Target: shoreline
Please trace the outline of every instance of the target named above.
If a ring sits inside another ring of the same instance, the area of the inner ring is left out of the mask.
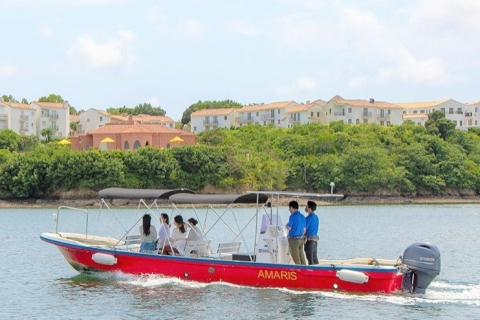
[[[336,205],[340,206],[345,205],[366,205],[413,204],[445,204],[480,203],[480,196],[455,196],[433,197],[402,197],[394,196],[390,197],[386,196],[349,196],[342,200],[332,201],[314,200],[318,206]],[[99,198],[92,198],[88,199],[44,199],[0,200],[0,208],[56,208],[60,206],[83,207],[101,207],[101,202]],[[115,199],[107,202],[111,207],[138,207],[138,201],[129,199]],[[297,200],[301,205],[309,199],[306,198],[281,198],[279,205],[286,206],[290,200]],[[167,206],[171,205],[168,202],[162,201],[157,204]],[[272,202],[272,205],[277,206],[276,202]]]

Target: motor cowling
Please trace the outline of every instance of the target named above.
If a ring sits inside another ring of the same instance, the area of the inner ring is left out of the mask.
[[[406,267],[403,272],[402,290],[411,292],[412,293],[425,293],[426,288],[427,288],[436,276],[440,274],[441,261],[440,256],[440,252],[435,245],[428,243],[415,243],[408,247],[404,252],[402,260],[403,265]]]

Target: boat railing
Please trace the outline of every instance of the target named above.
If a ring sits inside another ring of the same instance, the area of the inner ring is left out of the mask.
[[[66,206],[59,206],[53,216],[53,217],[55,224],[55,233],[59,233],[58,228],[59,224],[60,212],[62,212],[62,210],[69,210],[86,213],[85,214],[86,218],[85,229],[85,241],[89,240],[88,239],[88,224],[89,214],[87,210],[85,209],[78,208]]]

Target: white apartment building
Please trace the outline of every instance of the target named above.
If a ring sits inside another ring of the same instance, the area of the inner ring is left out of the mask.
[[[26,104],[20,103],[6,102],[0,101],[0,130],[5,129],[9,129],[15,132],[20,135],[36,135],[36,110],[30,106]]]
[[[445,114],[445,118],[454,122],[457,128],[462,128],[465,124],[465,104],[452,99],[437,101],[423,102],[395,103],[403,108],[403,120],[411,120],[418,124],[425,125],[426,120],[428,119],[428,115],[435,110],[441,111]]]
[[[465,129],[468,129],[468,127],[473,127],[480,126],[480,100],[475,102],[467,103],[465,105],[465,119],[464,123]]]
[[[383,126],[394,125],[399,125],[403,123],[402,114],[403,108],[395,104],[382,101],[375,101],[374,99],[366,100],[355,100],[345,99],[337,95],[328,101],[324,108],[325,124],[335,121],[342,121],[347,124],[352,124],[375,123]]]
[[[238,126],[236,121],[238,116],[236,108],[224,108],[220,109],[206,109],[195,111],[191,113],[191,133],[199,133],[206,130],[210,130],[220,128],[229,128]]]
[[[46,128],[50,128],[53,130],[55,138],[67,138],[70,130],[69,112],[70,106],[67,101],[61,103],[39,102],[35,101],[29,105],[35,109],[36,109],[36,116],[37,130],[36,134],[40,139],[42,130]]]
[[[310,103],[309,100],[305,103],[298,104],[294,106],[289,108],[285,113],[287,117],[288,121],[288,128],[298,124],[305,124],[314,122],[319,123],[325,123],[325,114],[324,109],[327,103],[324,101],[319,99]]]
[[[246,106],[238,110],[238,126],[243,126],[251,124],[268,125],[273,125],[277,127],[283,127],[287,128],[289,124],[286,113],[290,108],[299,104],[293,101],[286,101],[284,102],[278,102],[267,104],[256,105]]]
[[[108,112],[91,108],[85,111],[80,114],[79,128],[76,129],[80,133],[88,132],[93,130],[110,122],[110,115]]]

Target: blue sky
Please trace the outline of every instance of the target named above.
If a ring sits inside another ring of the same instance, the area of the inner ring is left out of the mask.
[[[114,0],[0,0],[0,33],[2,41],[0,53],[0,93],[31,101],[52,93],[60,95],[78,110],[93,108],[104,110],[111,107],[133,106],[150,101],[154,107],[162,107],[173,120],[180,120],[184,110],[197,101],[230,99],[243,104],[293,100],[297,102],[320,99],[327,100],[338,94],[347,99],[373,99],[394,102],[436,101],[450,98],[463,102],[472,102],[480,99],[480,0],[410,0],[398,1],[376,0],[337,1],[309,0],[182,0],[178,1]]]

